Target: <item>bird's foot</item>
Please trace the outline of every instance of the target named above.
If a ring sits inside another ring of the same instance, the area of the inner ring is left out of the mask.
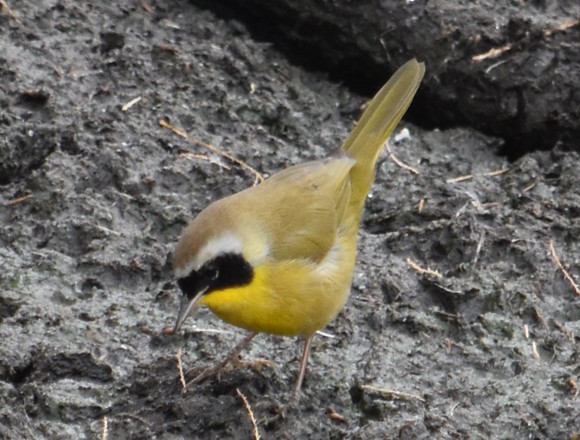
[[[274,369],[276,368],[276,364],[274,362],[264,358],[257,358],[259,359],[247,360],[239,359],[236,361],[232,362],[232,368],[248,368],[258,373],[260,373],[263,367]]]
[[[210,377],[217,376],[221,373],[228,364],[235,367],[240,365],[242,362],[239,355],[242,349],[247,346],[257,333],[249,333],[243,340],[239,342],[223,361],[212,367],[206,368],[199,373],[199,369],[192,369],[187,371],[182,377],[184,384],[183,389],[184,393],[191,384],[198,384]],[[257,362],[253,363],[253,368],[259,369],[258,365],[268,365],[268,361],[264,360],[260,360]]]
[[[274,369],[276,367],[275,363],[269,360],[260,358],[251,360],[244,360],[237,357],[233,359],[227,359],[212,367],[203,368],[193,368],[187,371],[184,375],[186,381],[185,388],[186,388],[193,384],[197,384],[201,383],[207,379],[213,377],[217,377],[219,381],[222,372],[237,369],[248,368],[259,373],[265,367]]]
[[[295,415],[299,413],[301,408],[298,404],[298,400],[292,395],[289,399],[283,398],[284,402],[270,396],[265,398],[269,401],[263,403],[267,405],[267,410],[270,415],[262,418],[258,421],[259,424],[268,427],[273,427],[279,424],[285,423],[287,420],[291,420]]]

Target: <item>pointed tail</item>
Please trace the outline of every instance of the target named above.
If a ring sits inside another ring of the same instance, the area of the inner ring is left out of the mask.
[[[419,86],[425,71],[425,65],[412,59],[400,68],[380,90],[370,102],[359,120],[357,125],[341,147],[350,156],[355,159],[356,163],[351,171],[351,188],[350,208],[358,210],[357,215],[359,215],[375,175],[375,165],[383,145],[397,125],[408,108]]]

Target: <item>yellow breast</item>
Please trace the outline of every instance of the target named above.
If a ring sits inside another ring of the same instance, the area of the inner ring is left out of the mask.
[[[319,263],[302,260],[272,261],[263,263],[254,269],[254,278],[250,284],[209,293],[202,299],[201,304],[208,306],[218,317],[231,324],[253,331],[289,336],[309,336],[325,326],[335,317],[345,304],[350,288],[355,256],[355,239],[338,240],[326,257]]]

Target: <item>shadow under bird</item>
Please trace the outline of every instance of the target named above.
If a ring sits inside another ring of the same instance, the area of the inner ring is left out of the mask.
[[[401,67],[371,100],[359,121],[340,149],[323,159],[296,165],[274,175],[260,184],[212,203],[197,216],[184,231],[174,252],[173,267],[183,296],[174,331],[179,331],[188,316],[200,305],[206,306],[222,320],[253,332],[243,342],[248,342],[257,332],[304,337],[305,343],[294,394],[298,392],[302,384],[313,336],[336,316],[344,306],[349,294],[355,262],[358,229],[365,200],[374,178],[376,162],[382,147],[408,108],[424,75],[424,64],[412,59]]]

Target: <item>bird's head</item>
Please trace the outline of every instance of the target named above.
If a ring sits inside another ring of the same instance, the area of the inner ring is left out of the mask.
[[[180,308],[175,326],[174,333],[179,330],[187,318],[200,303],[205,296],[217,291],[233,287],[246,285],[252,282],[254,275],[254,269],[248,258],[248,249],[243,244],[248,241],[238,224],[232,223],[231,218],[223,208],[222,204],[218,202],[210,206],[200,213],[186,229],[180,238],[173,257],[173,267],[178,285],[183,294]]]

